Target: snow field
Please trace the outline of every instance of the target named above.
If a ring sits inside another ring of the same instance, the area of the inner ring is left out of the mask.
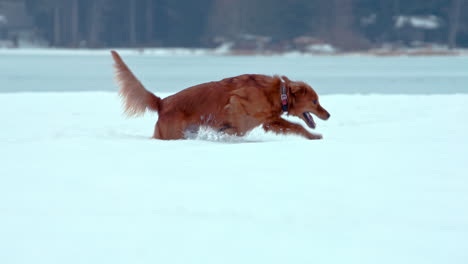
[[[0,123],[0,259],[6,263],[464,263],[468,258],[468,193],[467,136],[468,95],[321,95],[321,104],[333,115],[329,121],[317,120],[317,131],[325,136],[323,141],[310,141],[294,136],[279,136],[264,133],[258,128],[242,139],[204,131],[195,140],[173,141],[150,140],[157,115],[150,114],[138,119],[123,118],[119,97],[114,93],[100,92],[75,93],[30,93],[0,94]]]

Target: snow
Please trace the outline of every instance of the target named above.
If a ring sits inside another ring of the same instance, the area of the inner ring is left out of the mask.
[[[321,96],[321,104],[333,115],[329,121],[317,120],[317,132],[324,135],[323,141],[310,141],[294,136],[276,136],[257,129],[244,138],[225,136],[206,130],[193,139],[180,141],[150,140],[157,114],[149,114],[137,119],[127,119],[122,114],[121,102],[115,91],[57,92],[18,92],[0,93],[0,220],[0,258],[3,263],[307,263],[465,263],[468,258],[468,180],[468,122],[468,93],[414,94],[407,92],[414,83],[404,77],[420,74],[419,58],[393,61],[396,68],[412,65],[414,70],[401,74],[399,94],[347,94],[327,93]],[[442,89],[458,82],[467,83],[461,74],[457,74],[449,59],[425,71],[439,77],[438,83],[425,82],[429,91],[432,85]],[[106,70],[91,66],[59,79],[65,89],[69,81],[85,85],[88,70],[108,77]],[[344,79],[345,69],[334,68],[344,86],[360,87],[360,79]],[[248,58],[224,58],[225,62],[249,71],[251,65],[243,66],[240,61],[248,62]],[[145,79],[151,74],[137,64],[141,61],[134,57],[130,65]],[[47,85],[59,76],[43,74],[41,80],[31,75],[38,85]],[[158,68],[160,75],[169,74],[180,65],[168,63],[172,58],[167,58],[165,68]],[[385,76],[386,67],[373,67],[366,76]],[[169,96],[172,92],[159,92],[158,82],[145,82],[161,97]],[[1,78],[13,86],[30,72],[13,78]],[[36,58],[18,56],[16,61],[33,64]],[[201,74],[208,69],[206,57],[197,71]],[[366,59],[349,71],[366,69]],[[319,62],[331,70],[334,58]],[[79,62],[66,57],[79,65],[91,64],[86,56]],[[181,78],[174,82],[178,85],[192,80]],[[450,68],[454,75],[438,74]],[[347,58],[334,59],[348,65]],[[2,63],[12,62],[0,59],[0,69],[5,69]],[[193,59],[181,58],[188,65]]]
[[[438,17],[437,17],[433,15],[428,15],[430,16],[397,16],[395,19],[395,27],[397,28],[401,28],[407,25],[417,28],[423,29],[430,30],[436,29],[440,27],[440,23]]]
[[[230,54],[228,53],[232,52],[232,48],[234,45],[234,43],[232,42],[225,42],[218,46],[214,51],[215,54],[223,55],[224,54]]]
[[[331,45],[329,44],[312,44],[314,45],[309,45],[307,48],[308,51],[315,53],[330,53],[328,54],[334,53],[338,50]]]

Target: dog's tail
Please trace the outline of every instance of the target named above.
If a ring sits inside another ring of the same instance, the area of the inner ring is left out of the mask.
[[[134,75],[116,51],[111,51],[111,53],[115,63],[114,66],[116,70],[116,77],[115,77],[119,87],[120,87],[119,94],[122,98],[125,105],[125,113],[129,116],[139,116],[144,114],[147,108],[154,111],[160,111],[161,99],[152,93],[148,91]]]

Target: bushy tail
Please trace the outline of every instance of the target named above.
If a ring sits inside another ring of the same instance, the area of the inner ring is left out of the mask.
[[[122,98],[125,105],[125,113],[129,116],[139,116],[144,114],[147,108],[154,111],[159,111],[160,107],[161,99],[148,91],[134,75],[116,51],[111,51],[112,56],[115,62],[114,66],[116,70],[116,77],[115,77],[119,87],[120,87],[119,94]]]

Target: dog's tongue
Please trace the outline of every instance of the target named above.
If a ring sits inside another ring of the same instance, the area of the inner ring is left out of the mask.
[[[313,119],[312,115],[308,112],[304,112],[303,115],[305,120],[307,124],[310,128],[315,129],[316,125],[316,124]]]

